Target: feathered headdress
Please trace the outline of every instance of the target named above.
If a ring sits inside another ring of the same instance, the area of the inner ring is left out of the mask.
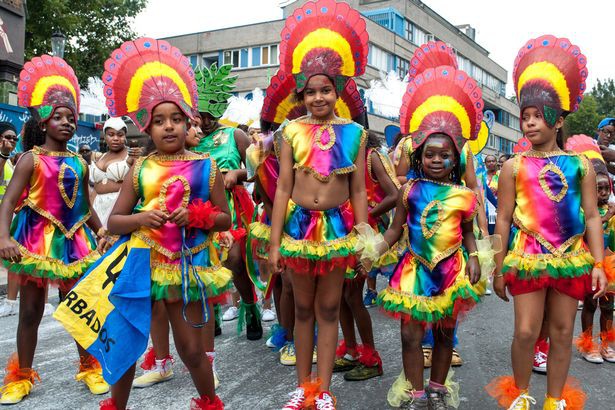
[[[72,67],[61,58],[43,55],[35,58],[25,64],[20,74],[20,80],[18,84],[18,104],[35,111],[41,121],[46,121],[57,107],[65,107],[70,109],[77,121],[79,111],[80,95],[80,90],[77,78]]]
[[[294,95],[295,83],[294,77],[279,71],[271,80],[267,89],[261,113],[261,119],[272,124],[279,125],[286,120],[292,120],[298,118],[307,114],[307,110],[304,104],[296,100]],[[350,78],[337,99],[334,109],[335,114],[339,117],[350,119],[355,119],[361,115],[364,111],[364,104],[355,82]]]
[[[468,141],[469,147],[473,155],[477,156],[485,147],[488,141],[490,131],[495,121],[495,116],[493,112],[487,109],[483,114],[484,116],[479,133],[477,139]]]
[[[521,112],[528,107],[535,107],[542,112],[543,116],[548,124],[553,127],[559,116],[566,115],[577,110],[586,88],[585,80],[588,74],[585,57],[577,46],[571,44],[567,38],[557,38],[551,35],[545,35],[535,39],[531,39],[520,50],[515,60],[513,72],[513,78],[515,89]]]
[[[368,35],[365,21],[357,10],[353,9],[346,3],[329,0],[309,1],[301,7],[296,9],[292,15],[287,18],[285,26],[281,33],[280,56],[281,70],[295,77],[297,91],[302,91],[311,77],[320,74],[326,75],[333,80],[337,91],[341,93],[348,78],[363,75],[367,63],[368,47]]]
[[[153,109],[162,102],[174,102],[189,118],[193,118],[193,111],[197,103],[197,89],[194,72],[191,67],[188,59],[177,48],[172,46],[166,41],[147,38],[140,38],[133,41],[126,41],[117,49],[113,51],[105,63],[105,71],[102,78],[105,85],[104,91],[110,116],[114,117],[128,115],[143,132],[149,125]]]
[[[400,127],[403,134],[412,134],[414,150],[422,145],[429,136],[436,133],[441,133],[450,137],[460,153],[465,140],[472,140],[476,139],[481,128],[483,103],[481,91],[476,82],[463,71],[450,66],[440,66],[436,68],[428,68],[410,81],[404,95],[400,112]]]
[[[229,105],[229,100],[232,95],[231,93],[234,88],[237,80],[237,76],[229,77],[233,66],[230,64],[223,65],[218,68],[215,62],[209,68],[203,67],[197,70],[196,77],[198,88],[198,111],[208,113],[214,118],[222,118]]]
[[[567,139],[565,145],[565,149],[576,153],[583,154],[590,160],[598,160],[604,163],[605,162],[603,158],[601,153],[600,148],[597,143],[594,139],[586,135],[581,134],[579,135],[573,135]]]
[[[410,61],[410,66],[408,74],[409,78],[407,79],[410,81],[415,77],[430,68],[435,68],[439,66],[450,66],[456,68],[457,70],[458,66],[456,55],[453,49],[441,41],[430,41],[427,43],[422,45],[416,49]]]

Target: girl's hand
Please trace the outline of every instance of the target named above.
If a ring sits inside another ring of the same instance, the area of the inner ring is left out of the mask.
[[[593,299],[597,299],[606,295],[607,288],[608,283],[604,272],[603,269],[599,268],[593,268],[592,273],[592,292],[595,292],[593,298]]]
[[[281,255],[279,250],[279,246],[271,246],[269,252],[269,264],[271,273],[281,273],[283,270]]]
[[[186,207],[180,207],[176,209],[167,217],[167,221],[175,224],[180,227],[188,225],[189,219],[189,213]]]
[[[148,211],[138,214],[139,221],[139,225],[151,228],[156,229],[160,228],[167,220],[167,216],[162,211],[158,210],[151,210],[153,211]]]
[[[466,274],[469,278],[472,284],[476,284],[480,278],[481,274],[480,266],[478,260],[478,256],[470,256],[466,264]]]
[[[225,189],[230,190],[232,189],[236,186],[237,182],[237,175],[235,171],[234,170],[230,170],[224,174],[224,181]]]
[[[19,249],[15,243],[8,238],[0,238],[0,258],[8,261],[14,263],[20,262],[21,258],[21,253]]]
[[[367,277],[368,273],[369,272],[367,267],[365,266],[365,262],[360,262],[356,265],[355,270],[356,274],[360,277]]]
[[[507,302],[509,301],[509,299],[506,293],[506,287],[504,279],[504,276],[500,274],[498,275],[496,274],[493,278],[493,287],[494,291],[499,298]]]
[[[218,235],[220,246],[229,249],[233,246],[234,242],[234,238],[232,234],[228,231],[224,231],[226,232],[219,232]]]

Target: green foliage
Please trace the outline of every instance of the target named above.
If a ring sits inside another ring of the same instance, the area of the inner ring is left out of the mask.
[[[603,81],[599,80],[590,93],[596,98],[597,104],[597,111],[601,117],[615,117],[615,81],[612,79],[607,79]]]
[[[231,91],[235,88],[235,84],[237,77],[229,77],[233,66],[229,64],[223,65],[218,69],[216,62],[209,67],[196,68],[195,79],[197,84],[199,97],[198,106],[199,112],[206,112],[210,114],[215,118],[221,118],[228,106],[228,99],[232,96]]]
[[[598,101],[591,93],[586,95],[581,103],[577,112],[568,115],[565,122],[568,135],[583,134],[590,136],[595,134],[597,125],[602,118],[598,111]]]
[[[75,70],[81,86],[86,87],[88,77],[100,77],[104,70],[103,64],[113,50],[119,46],[122,42],[137,37],[130,25],[133,19],[145,6],[148,0],[91,0],[85,1],[63,0],[28,0],[27,6],[25,57],[29,60],[35,56],[51,52],[51,36],[55,31],[60,31],[67,37],[64,58]]]

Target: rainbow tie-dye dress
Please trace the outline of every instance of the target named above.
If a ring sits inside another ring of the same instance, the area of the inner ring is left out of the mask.
[[[134,188],[140,200],[133,213],[159,210],[169,214],[179,207],[185,207],[194,200],[200,199],[204,202],[208,201],[215,181],[216,163],[206,155],[167,156],[152,154],[136,161],[134,171]],[[151,277],[152,281],[151,294],[154,300],[162,299],[175,300],[181,299],[181,265],[182,231],[177,225],[167,222],[161,228],[155,229],[144,226],[132,233],[131,241],[140,246],[144,244],[151,249],[150,256]],[[185,242],[192,254],[192,261],[197,273],[207,287],[207,294],[213,304],[229,288],[232,272],[221,266],[216,252],[212,245],[210,232],[199,229],[186,229]],[[190,277],[189,297],[191,301],[200,301],[196,280]]]
[[[515,180],[515,209],[513,217],[513,230],[509,242],[508,253],[504,260],[503,272],[510,292],[514,295],[531,292],[544,288],[553,288],[574,298],[582,300],[590,290],[590,276],[594,260],[588,250],[583,238],[585,234],[585,217],[581,204],[581,184],[589,166],[586,156],[563,152],[554,152],[546,153],[529,151],[515,157],[513,173]]]
[[[418,322],[430,326],[436,324],[448,326],[454,326],[460,312],[471,309],[485,290],[484,280],[472,285],[465,272],[467,257],[462,248],[462,222],[472,221],[478,209],[478,203],[474,192],[462,186],[438,182],[426,179],[414,179],[407,183],[403,192],[404,204],[407,211],[407,223],[409,234],[409,246],[399,261],[389,282],[389,286],[378,295],[377,302],[385,311],[395,317]]]
[[[26,196],[15,211],[16,215],[11,224],[10,233],[22,253],[22,260],[16,264],[5,260],[4,265],[24,283],[33,282],[42,287],[49,281],[64,291],[68,291],[94,261],[100,256],[96,250],[96,243],[92,231],[85,225],[90,217],[88,197],[83,181],[86,176],[87,164],[78,154],[69,151],[53,152],[36,147],[29,152],[33,158],[34,166],[33,173],[26,188]]]

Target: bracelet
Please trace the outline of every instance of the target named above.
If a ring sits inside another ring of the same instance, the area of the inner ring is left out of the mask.
[[[7,160],[9,160],[11,158],[9,153],[9,155],[6,155],[0,152],[0,158]]]
[[[100,238],[104,236],[107,236],[108,232],[106,228],[102,227],[100,227],[96,234],[97,237]]]
[[[596,269],[604,269],[603,265],[603,261],[597,261],[599,262],[595,262],[593,266]]]
[[[504,274],[502,273],[498,273],[500,274],[494,274],[493,277],[496,278],[500,278],[504,276]]]
[[[469,253],[470,258],[471,257],[473,256],[478,257],[478,251],[474,251],[474,252]]]

